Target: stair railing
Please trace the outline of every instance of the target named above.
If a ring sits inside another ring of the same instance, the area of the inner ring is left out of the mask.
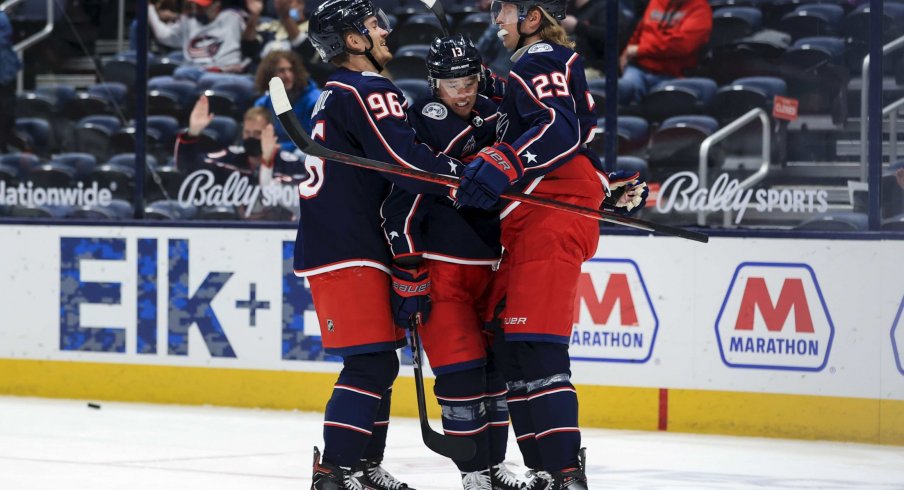
[[[47,0],[47,19],[44,28],[25,39],[14,45],[13,49],[19,57],[20,61],[23,60],[23,52],[27,49],[50,35],[54,28],[54,0]],[[21,2],[23,0],[8,0],[0,5],[0,11],[5,11]],[[23,89],[23,69],[18,72],[17,91],[21,92]]]
[[[861,182],[868,182],[868,104],[868,97],[870,56],[867,54],[864,58],[862,65],[861,90],[860,133],[860,146]],[[882,46],[882,53],[884,57],[897,50],[904,47],[904,35]]]

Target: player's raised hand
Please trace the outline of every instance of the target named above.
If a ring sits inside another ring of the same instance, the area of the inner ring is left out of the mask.
[[[209,112],[209,102],[206,96],[202,94],[194,106],[189,118],[188,134],[195,137],[199,135],[210,123],[215,115]]]

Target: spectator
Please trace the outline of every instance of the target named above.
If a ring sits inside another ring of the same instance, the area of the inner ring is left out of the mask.
[[[201,133],[210,123],[214,116],[209,111],[209,102],[206,96],[201,94],[190,115],[188,128],[178,135],[176,146],[176,163],[179,168],[187,173],[203,168],[214,170],[219,174],[235,171],[252,175],[255,182],[266,186],[274,178],[292,173],[299,159],[290,153],[280,151],[268,111],[260,107],[251,107],[244,115],[242,127],[242,145],[234,145],[227,148],[219,148],[210,153],[204,153],[199,145]]]
[[[242,37],[246,21],[241,13],[233,9],[222,9],[222,0],[187,0],[186,10],[175,22],[167,23],[163,21],[154,6],[149,6],[148,22],[157,41],[172,48],[181,48],[187,65],[177,70],[177,75],[197,79],[205,71],[242,72],[248,62],[243,60]]]
[[[619,81],[619,102],[624,105],[640,102],[652,86],[663,81],[683,76],[684,70],[696,66],[701,48],[708,42],[712,26],[712,13],[709,3],[705,0],[652,0],[647,7],[620,59],[622,75]]]
[[[309,76],[299,57],[293,51],[273,51],[263,58],[257,71],[255,83],[258,92],[265,93],[255,102],[255,106],[267,108],[276,122],[276,133],[281,148],[286,151],[294,151],[295,147],[285,130],[276,118],[275,113],[267,90],[270,79],[275,76],[281,78],[292,103],[293,109],[306,132],[310,133],[312,128],[311,115],[321,92],[318,86]]]
[[[14,130],[15,124],[16,94],[17,74],[21,68],[21,64],[16,54],[13,50],[11,22],[5,12],[0,11],[0,153],[5,153],[7,149],[7,143]]]
[[[278,19],[259,24],[260,13],[264,7],[264,0],[248,0],[249,17],[248,22],[249,27],[254,26],[256,40],[262,45],[259,56],[264,57],[272,51],[282,51],[299,50],[301,46],[307,39],[307,18],[305,14],[305,0],[274,0],[274,6]],[[247,35],[245,39],[252,39]]]
[[[569,2],[568,14],[562,22],[563,29],[575,39],[576,51],[585,59],[587,74],[587,78],[601,78],[605,68],[606,22],[606,0],[574,0]],[[619,1],[618,18],[618,52],[624,49],[630,35],[629,26],[633,16],[630,8],[625,6],[625,1]]]

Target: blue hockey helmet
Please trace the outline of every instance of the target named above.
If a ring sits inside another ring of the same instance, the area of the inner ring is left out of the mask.
[[[481,55],[470,39],[461,34],[456,34],[444,37],[437,38],[432,42],[426,58],[426,63],[428,71],[428,81],[434,94],[437,95],[438,81],[476,76],[481,91],[485,82],[483,72]]]
[[[344,35],[349,31],[358,32],[368,38],[369,31],[364,24],[365,20],[372,16],[376,16],[379,26],[388,31],[391,31],[388,20],[382,10],[375,8],[370,0],[327,0],[316,9],[312,14],[309,21],[309,35],[313,44],[323,60],[327,62],[343,52],[369,55],[370,49],[365,52],[349,51],[344,40]]]

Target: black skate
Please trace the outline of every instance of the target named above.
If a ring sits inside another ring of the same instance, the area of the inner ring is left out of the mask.
[[[518,479],[516,475],[512,472],[502,463],[501,463],[491,468],[490,474],[492,486],[492,490],[520,490],[525,488],[525,484]]]
[[[397,479],[381,466],[381,461],[372,461],[362,460],[362,474],[359,480],[364,485],[363,489],[384,490],[415,490]]]
[[[548,473],[544,471],[529,470],[526,475],[528,479],[527,482],[523,488],[525,490],[546,490],[551,487],[552,481],[552,476]]]
[[[311,490],[370,490],[377,487],[366,486],[359,480],[363,474],[361,471],[354,472],[351,468],[336,466],[325,462],[321,462],[321,455],[318,448],[315,446],[314,451],[313,476]]]
[[[585,471],[586,456],[585,455],[585,448],[580,448],[578,455],[578,467],[565,469],[552,473],[552,484],[546,488],[549,490],[588,490],[588,486]]]

